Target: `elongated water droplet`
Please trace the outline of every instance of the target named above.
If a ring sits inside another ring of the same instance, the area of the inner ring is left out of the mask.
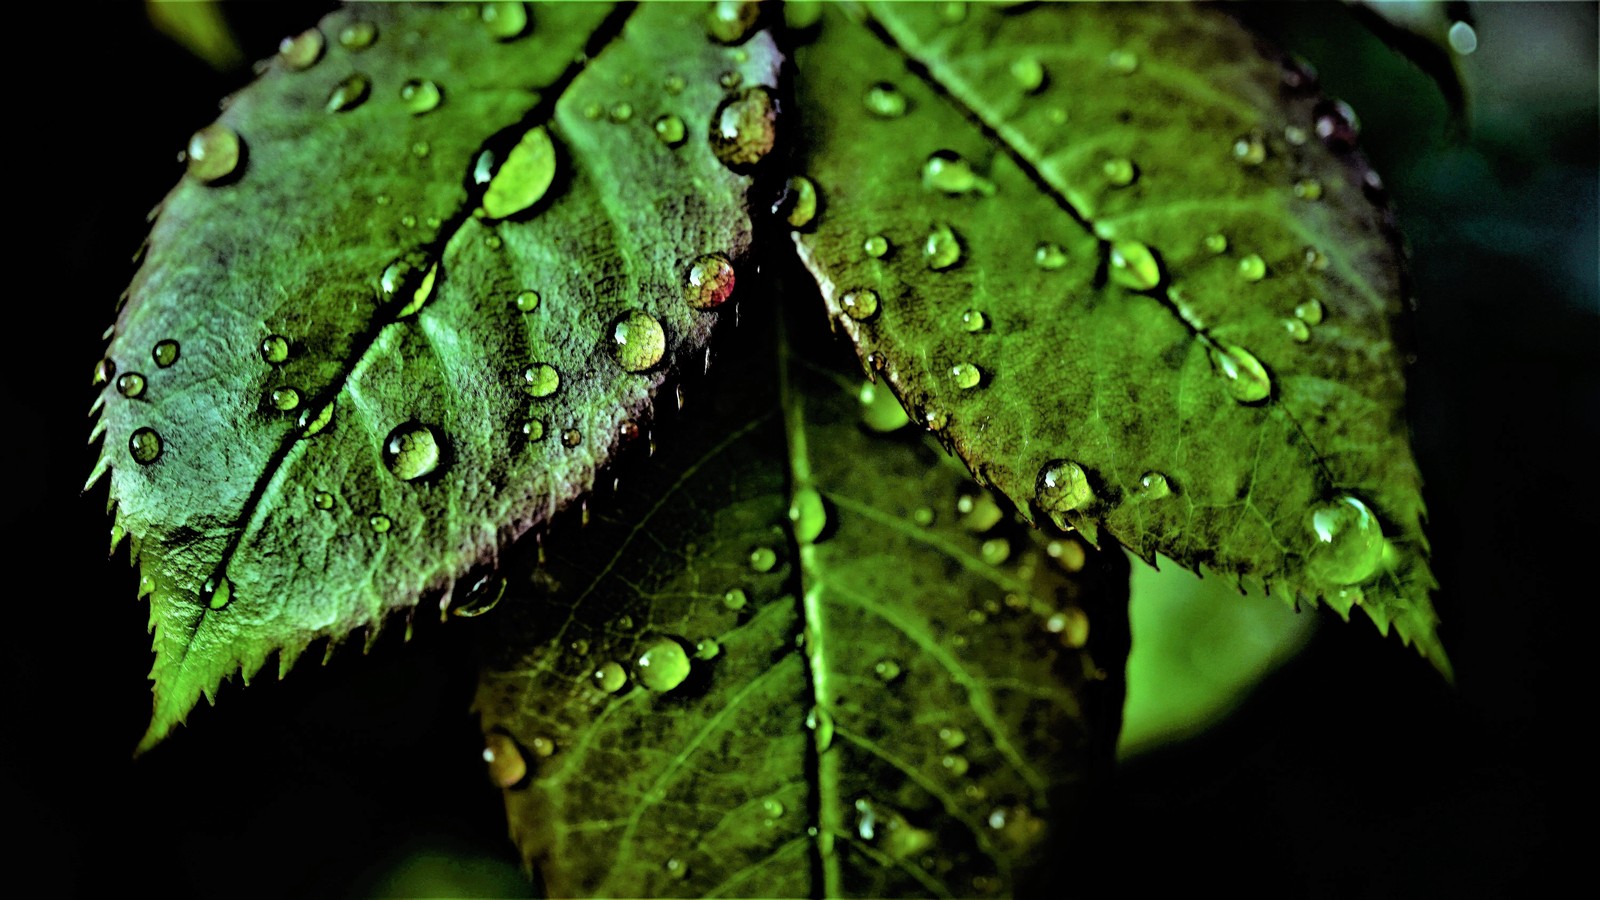
[[[380,513],[370,516],[368,521],[370,527],[375,533],[382,534],[388,532],[392,526],[392,520],[386,515]]]
[[[938,271],[946,270],[958,264],[962,256],[962,247],[958,237],[950,226],[940,222],[932,228],[925,239],[923,248],[925,260],[929,268]]]
[[[544,363],[537,363],[524,370],[524,378],[529,387],[529,393],[536,398],[548,397],[556,393],[560,386],[560,376],[558,371],[551,365]]]
[[[360,106],[370,94],[371,82],[365,74],[353,73],[337,84],[330,93],[325,104],[327,110],[331,112],[346,112]]]
[[[280,411],[292,411],[300,406],[301,398],[300,392],[292,387],[278,387],[271,392],[269,399],[274,408]]]
[[[1155,289],[1162,281],[1162,269],[1150,248],[1144,244],[1136,241],[1126,240],[1113,243],[1110,252],[1110,278],[1114,282],[1133,291],[1145,291]]]
[[[1294,312],[1295,316],[1309,326],[1320,325],[1324,318],[1324,307],[1318,299],[1311,299],[1296,305]]]
[[[1296,318],[1286,318],[1282,320],[1282,324],[1293,341],[1304,343],[1310,340],[1311,330],[1303,320]]]
[[[1223,379],[1230,395],[1238,402],[1247,404],[1263,401],[1270,396],[1272,388],[1270,377],[1265,368],[1252,354],[1238,346],[1219,342],[1210,348],[1210,356],[1214,366]]]
[[[1108,183],[1114,187],[1124,187],[1133,184],[1139,174],[1136,166],[1131,160],[1118,158],[1109,160],[1103,164],[1103,172]]]
[[[1265,143],[1259,135],[1247,135],[1236,140],[1233,146],[1233,155],[1237,161],[1246,166],[1253,167],[1261,165],[1267,157],[1267,148]]]
[[[115,362],[109,358],[102,358],[94,367],[92,382],[93,386],[101,386],[110,381],[115,374],[117,369]]]
[[[688,268],[685,279],[685,301],[694,309],[715,309],[727,301],[735,286],[735,270],[727,258],[720,254],[706,254],[696,259]]]
[[[377,28],[372,22],[358,21],[347,25],[339,32],[339,43],[346,49],[354,52],[366,49],[372,45],[377,37]]]
[[[313,506],[317,509],[326,511],[332,509],[335,504],[335,498],[333,494],[327,491],[317,491],[314,495],[312,500]]]
[[[489,219],[501,219],[527,210],[544,197],[554,179],[557,163],[555,147],[546,127],[538,126],[528,131],[508,153],[504,161],[490,179],[483,200],[483,212]]]
[[[964,390],[969,390],[977,387],[981,383],[982,373],[976,366],[970,363],[963,362],[955,365],[950,369],[950,378],[957,388]]]
[[[747,605],[748,599],[746,594],[742,589],[734,588],[729,590],[724,594],[723,599],[724,605],[729,609],[735,611],[741,610]]]
[[[706,17],[706,25],[709,36],[716,42],[730,45],[743,42],[753,30],[759,16],[759,4],[750,0],[718,0],[711,4]]]
[[[486,736],[483,758],[487,766],[490,779],[497,786],[503,789],[510,789],[523,781],[527,774],[527,765],[514,741],[505,735],[494,732]]]
[[[490,2],[483,5],[480,18],[489,34],[497,41],[510,41],[522,36],[527,31],[529,18],[526,4],[517,0],[510,2]]]
[[[767,547],[759,547],[751,551],[748,560],[751,569],[759,573],[768,573],[775,567],[777,560],[775,551]]]
[[[1258,254],[1249,254],[1239,260],[1238,267],[1239,276],[1251,282],[1261,281],[1267,275],[1267,267],[1263,259]]]
[[[660,638],[648,646],[640,655],[634,667],[635,676],[641,685],[654,692],[668,692],[681,685],[690,673],[691,663],[682,646],[675,640],[668,638]]]
[[[331,400],[317,408],[305,408],[296,422],[300,429],[303,437],[311,437],[322,431],[331,422],[334,410],[334,401]]]
[[[813,706],[808,712],[805,722],[806,727],[814,732],[814,741],[817,752],[824,752],[830,748],[835,732],[834,720],[828,710],[821,706]]]
[[[1094,495],[1085,471],[1077,462],[1061,459],[1046,463],[1039,472],[1036,483],[1036,502],[1057,526],[1065,530],[1069,527],[1066,514],[1081,510],[1092,502]]]
[[[141,465],[148,465],[154,462],[161,454],[163,447],[161,438],[152,428],[142,427],[133,432],[129,439],[129,451],[132,458]]]
[[[400,99],[407,109],[414,117],[426,114],[439,106],[443,98],[440,89],[434,81],[423,79],[413,79],[403,84],[400,90]]]
[[[878,117],[887,119],[898,118],[906,114],[908,103],[906,98],[894,84],[886,82],[878,82],[868,88],[863,98],[863,103],[868,112]]]
[[[416,314],[427,302],[431,296],[438,272],[438,264],[436,263],[429,267],[410,298],[396,313],[397,318],[403,318]]]
[[[818,199],[815,185],[810,179],[803,176],[793,176],[787,180],[783,194],[773,212],[787,211],[782,213],[790,226],[797,228],[804,227],[814,219],[818,206]]]
[[[1064,249],[1058,244],[1051,242],[1042,242],[1035,248],[1034,259],[1036,264],[1039,268],[1049,271],[1059,270],[1067,264],[1068,257]]]
[[[775,144],[777,107],[776,101],[765,87],[756,86],[724,99],[712,116],[710,136],[711,149],[718,160],[731,169],[741,171],[751,168],[764,158]]]
[[[176,340],[167,339],[157,342],[152,349],[152,358],[158,367],[165,368],[169,367],[177,361],[180,355],[180,346]]]
[[[686,128],[684,123],[678,115],[669,114],[658,117],[654,122],[653,127],[654,131],[660,141],[667,146],[675,148],[683,144],[686,136]]]
[[[881,235],[871,235],[863,242],[863,250],[868,256],[876,259],[884,257],[890,251],[890,245],[887,239]]]
[[[647,371],[661,362],[666,348],[666,336],[659,321],[642,310],[634,310],[624,314],[613,322],[611,329],[614,357],[625,371],[634,373]]]
[[[291,37],[286,37],[280,42],[278,50],[279,58],[285,67],[294,71],[304,70],[315,64],[322,56],[325,45],[325,38],[320,30],[313,28]]]
[[[1162,472],[1150,471],[1142,475],[1136,489],[1136,497],[1141,500],[1155,500],[1169,496],[1171,492],[1170,484],[1167,478]]]
[[[815,542],[827,526],[827,510],[820,493],[812,488],[806,487],[795,492],[788,511],[788,515],[795,538],[799,543],[804,544]]]
[[[119,376],[116,381],[116,388],[122,396],[130,399],[139,397],[145,390],[146,382],[144,376],[138,373],[129,372]]]
[[[519,292],[513,301],[518,310],[525,313],[530,313],[536,310],[539,306],[542,298],[538,292],[531,290]]]
[[[592,677],[596,687],[606,693],[614,694],[621,690],[626,684],[627,680],[626,672],[621,665],[614,661],[608,661],[595,670]]]
[[[260,353],[264,361],[273,365],[280,364],[287,360],[290,348],[289,343],[283,336],[274,334],[269,336],[263,340],[260,346]]]
[[[185,149],[186,171],[190,176],[204,183],[211,184],[226,178],[234,172],[240,161],[242,144],[238,135],[228,126],[220,122],[215,122],[193,133]]]
[[[940,150],[930,155],[925,162],[922,171],[922,179],[925,187],[951,195],[959,195],[976,192],[986,195],[994,193],[993,185],[978,175],[964,158],[950,150]]]
[[[1351,495],[1342,495],[1329,502],[1315,508],[1307,515],[1306,525],[1312,536],[1313,544],[1307,559],[1308,569],[1314,577],[1335,585],[1355,585],[1370,579],[1380,568],[1384,553],[1384,536],[1380,524],[1366,504]]]
[[[230,601],[233,588],[232,582],[224,576],[214,575],[206,581],[202,588],[201,597],[210,609],[217,610],[226,607]]]

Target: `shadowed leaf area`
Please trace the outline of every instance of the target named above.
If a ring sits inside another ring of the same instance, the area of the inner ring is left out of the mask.
[[[1159,554],[1261,584],[1288,603],[1324,602],[1346,617],[1359,605],[1386,634],[1391,626],[1447,675],[1450,667],[1435,632],[1419,476],[1408,443],[1396,323],[1406,297],[1398,242],[1377,178],[1357,152],[1354,115],[1318,92],[1313,75],[1258,44],[1237,23],[1214,10],[1177,5],[1064,4],[986,5],[868,4],[864,12],[828,7],[795,51],[805,163],[823,212],[794,238],[844,331],[916,418],[1031,519],[1114,538],[1148,560]]]
[[[785,339],[773,336],[767,310],[745,301],[744,324],[714,373],[719,379],[658,430],[659,451],[623,473],[620,490],[593,498],[586,523],[559,521],[537,575],[517,574],[497,611],[478,699],[492,777],[504,785],[513,838],[552,896],[974,896],[1024,891],[1050,871],[1049,858],[1088,825],[1088,782],[1108,764],[1120,713],[1127,642],[1127,565],[1121,553],[1093,551],[1075,537],[1051,538],[1009,515],[907,420],[891,396],[862,403],[862,379],[833,365],[841,349],[805,315]]]
[[[141,747],[150,747],[235,671],[249,678],[277,650],[282,672],[317,638],[332,647],[357,628],[373,638],[385,621],[439,595],[447,608],[455,581],[591,487],[596,470],[651,417],[654,393],[682,364],[696,367],[750,240],[747,173],[773,143],[777,54],[767,33],[743,30],[732,47],[710,39],[704,20],[662,8],[515,4],[472,6],[358,5],[293,38],[186,148],[187,174],[160,205],[142,263],[109,339],[95,433],[104,444],[91,484],[109,470],[116,540],[130,535],[155,637],[155,716]]]

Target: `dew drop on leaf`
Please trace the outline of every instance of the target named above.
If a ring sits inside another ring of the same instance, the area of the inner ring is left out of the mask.
[[[1267,150],[1265,143],[1259,135],[1247,135],[1236,140],[1232,150],[1234,158],[1243,165],[1253,167],[1260,165],[1266,160]]]
[[[300,391],[291,387],[281,387],[273,390],[269,397],[271,403],[278,411],[292,411],[300,405],[301,399]]]
[[[217,610],[226,607],[231,600],[233,585],[231,581],[224,576],[214,575],[206,581],[202,588],[201,597],[210,609]]]
[[[397,318],[403,318],[413,315],[421,309],[431,297],[438,271],[438,264],[434,263],[426,272],[411,297],[396,313]]]
[[[721,653],[721,645],[715,638],[707,637],[697,641],[695,645],[695,658],[703,661],[713,659]]]
[[[947,754],[941,760],[941,765],[945,769],[952,775],[959,777],[963,776],[968,772],[970,765],[968,761],[965,757],[958,754]]]
[[[939,223],[933,227],[925,239],[923,248],[925,260],[929,268],[936,271],[941,271],[954,267],[962,260],[962,248],[959,238],[948,224]]]
[[[303,437],[311,437],[322,431],[331,421],[334,409],[334,401],[330,401],[317,408],[305,408],[296,422],[300,429]]]
[[[329,112],[347,112],[361,105],[369,95],[371,86],[369,78],[362,73],[353,73],[334,86],[327,99],[325,106]]]
[[[1213,233],[1206,236],[1203,241],[1206,249],[1213,254],[1220,254],[1225,252],[1228,248],[1228,240],[1222,233]]]
[[[939,729],[938,736],[941,743],[948,749],[954,750],[964,745],[967,739],[963,730],[958,727],[946,726]]]
[[[1253,354],[1238,346],[1219,342],[1210,348],[1209,353],[1214,367],[1223,378],[1229,394],[1238,402],[1247,404],[1263,401],[1270,396],[1272,388],[1271,379],[1265,368]]]
[[[974,309],[968,309],[963,311],[960,318],[962,329],[969,333],[977,333],[986,330],[990,324],[984,313]]]
[[[1110,252],[1110,277],[1112,281],[1128,289],[1138,291],[1152,290],[1160,284],[1162,277],[1161,267],[1149,247],[1137,241],[1126,240],[1113,243]]]
[[[670,877],[681,880],[687,877],[688,873],[688,865],[682,860],[676,857],[672,857],[665,862],[664,868]]]
[[[369,517],[369,525],[374,532],[380,534],[388,532],[392,526],[392,520],[386,515],[379,513]]]
[[[1001,537],[987,539],[980,547],[980,558],[990,565],[997,566],[1007,561],[1011,554],[1011,547],[1009,541]],[[975,624],[981,624],[984,620],[984,613],[973,609],[972,613],[977,615],[973,620]]]
[[[1267,268],[1263,259],[1258,254],[1249,254],[1238,261],[1238,272],[1241,277],[1250,282],[1259,282],[1267,275]]]
[[[896,660],[886,658],[878,661],[874,666],[874,673],[879,680],[885,683],[893,682],[901,676],[902,668]]]
[[[560,375],[554,367],[545,363],[537,363],[524,370],[524,378],[531,396],[538,398],[548,397],[556,393],[560,386]]]
[[[898,400],[886,386],[867,381],[862,384],[858,395],[862,421],[870,430],[880,433],[889,433],[904,427],[910,423],[909,417]]]
[[[774,146],[776,138],[777,103],[766,88],[757,86],[749,88],[722,101],[712,117],[710,139],[713,154],[725,165],[737,171],[748,169],[761,161]]]
[[[412,116],[419,116],[427,113],[438,107],[442,101],[442,94],[437,84],[430,80],[414,79],[405,83],[400,90],[400,99]]]
[[[489,34],[497,41],[510,41],[522,36],[527,31],[529,18],[526,4],[517,0],[510,0],[510,2],[491,2],[483,4],[480,18]]]
[[[711,4],[706,16],[707,31],[710,37],[718,43],[730,45],[743,42],[753,29],[759,16],[759,4],[750,0],[718,0]]]
[[[542,441],[546,433],[546,423],[541,419],[534,417],[525,420],[521,426],[521,431],[530,443]]]
[[[483,759],[487,765],[490,779],[497,786],[503,789],[509,789],[522,781],[527,775],[526,763],[515,743],[507,735],[492,733],[486,737]]]
[[[975,365],[965,362],[957,364],[951,368],[949,374],[952,382],[958,389],[969,390],[977,387],[981,384],[982,373]]]
[[[1293,186],[1292,191],[1297,198],[1313,201],[1320,200],[1324,191],[1321,182],[1316,179],[1307,178],[1298,180]]]
[[[889,241],[882,235],[871,235],[863,242],[863,251],[869,256],[876,259],[884,257],[890,249]]]
[[[784,192],[779,204],[779,208],[786,208],[785,219],[791,227],[800,228],[806,226],[814,219],[818,206],[818,197],[815,185],[810,179],[803,176],[793,176],[787,180]]]
[[[1294,312],[1295,316],[1309,326],[1319,325],[1324,319],[1324,308],[1320,301],[1315,299],[1311,299],[1296,305]]]
[[[1361,500],[1349,495],[1342,495],[1330,502],[1317,507],[1307,514],[1306,525],[1312,536],[1312,546],[1306,564],[1313,577],[1335,585],[1355,585],[1367,580],[1376,574],[1382,562],[1385,542],[1381,526],[1369,508]]]
[[[724,605],[729,609],[735,611],[742,610],[749,602],[746,594],[742,589],[734,588],[727,591],[723,596]]]
[[[678,641],[668,638],[660,638],[649,645],[640,655],[634,667],[636,679],[647,689],[656,692],[668,692],[680,686],[690,673],[691,662]]]
[[[278,55],[285,67],[294,71],[304,70],[315,64],[322,56],[325,45],[325,38],[320,30],[313,28],[291,37],[285,37],[279,44]]]
[[[340,43],[345,49],[355,52],[366,49],[374,43],[377,37],[377,28],[372,22],[358,21],[349,24],[341,30],[338,38]]]
[[[139,397],[144,391],[146,384],[145,378],[141,374],[130,372],[119,376],[116,381],[116,388],[122,396],[130,399]]]
[[[1056,525],[1064,530],[1068,529],[1066,514],[1082,509],[1092,501],[1094,496],[1085,471],[1077,462],[1061,459],[1046,463],[1041,469],[1036,480],[1036,500],[1041,509],[1049,516]]]
[[[162,442],[160,437],[152,428],[142,427],[133,432],[129,439],[129,452],[133,459],[141,465],[148,465],[154,462],[160,455],[162,451]]]
[[[668,147],[678,147],[684,142],[686,134],[686,128],[681,118],[673,114],[669,114],[658,117],[654,122],[653,127],[654,131],[659,140]]]
[[[191,136],[185,151],[186,169],[188,174],[197,180],[207,184],[215,183],[231,175],[237,167],[241,157],[241,141],[238,135],[228,126],[220,122],[215,122],[197,131]]]
[[[115,375],[116,369],[115,362],[109,358],[103,358],[94,366],[92,384],[96,386],[104,385]]]
[[[1105,64],[1115,73],[1125,75],[1131,74],[1136,71],[1139,65],[1139,59],[1137,55],[1129,51],[1123,50],[1119,50],[1109,53]]]
[[[434,472],[441,463],[443,454],[439,439],[433,427],[414,422],[408,422],[394,428],[389,434],[383,445],[383,461],[390,472],[402,480],[411,481],[424,477]]]
[[[666,339],[664,331],[659,321],[642,310],[634,310],[622,315],[614,321],[610,330],[613,342],[612,351],[619,365],[626,371],[632,373],[644,372],[659,364],[665,353]]]
[[[845,293],[841,298],[840,304],[847,316],[858,321],[866,321],[876,315],[879,309],[879,297],[875,291],[863,288]]]
[[[1051,271],[1058,270],[1065,266],[1068,260],[1065,250],[1058,244],[1051,242],[1045,242],[1038,245],[1035,250],[1034,259],[1037,266],[1044,270]]]
[[[556,155],[554,145],[545,127],[539,126],[528,131],[508,153],[504,161],[490,179],[483,200],[483,214],[492,219],[501,219],[525,211],[544,197],[554,179],[556,170]]]
[[[694,309],[713,309],[722,305],[733,292],[735,283],[735,271],[729,260],[720,254],[706,254],[696,259],[689,267],[685,279],[685,300]]]
[[[570,428],[562,432],[561,441],[563,445],[570,448],[576,447],[581,441],[581,432],[574,428]],[[584,523],[587,524],[587,508],[585,505],[584,510]]]
[[[1132,161],[1122,158],[1107,160],[1103,166],[1103,173],[1108,183],[1114,187],[1125,187],[1134,183],[1138,176],[1138,169]]]
[[[863,97],[863,103],[868,112],[878,117],[887,119],[898,118],[906,114],[908,104],[906,98],[893,83],[877,82],[869,87]]]
[[[788,514],[796,540],[803,544],[812,543],[822,534],[827,524],[827,516],[826,507],[820,493],[813,488],[805,487],[796,491],[789,507]]]
[[[608,117],[613,124],[622,124],[630,121],[633,115],[633,108],[631,104],[625,101],[620,101],[612,105],[608,113]]]
[[[1009,72],[1022,90],[1028,93],[1035,93],[1043,88],[1045,81],[1045,71],[1043,66],[1037,58],[1030,56],[1023,56],[1012,62]]]
[[[776,564],[777,560],[775,551],[767,547],[760,547],[751,551],[748,560],[751,569],[760,573],[770,572]]]
[[[1050,615],[1044,624],[1047,631],[1058,636],[1063,645],[1074,649],[1083,647],[1087,643],[1090,624],[1087,616],[1081,608],[1074,606],[1069,606]]]
[[[260,346],[260,353],[264,361],[273,365],[280,364],[287,360],[290,348],[287,339],[280,335],[273,334],[264,339]]]
[[[989,194],[994,191],[993,185],[977,175],[966,160],[951,150],[939,150],[930,155],[925,162],[922,171],[922,180],[925,187],[951,195],[960,195],[973,192]]]
[[[623,688],[627,681],[626,673],[621,665],[614,661],[608,661],[595,670],[592,676],[595,687],[606,693],[615,694]]]
[[[525,313],[529,313],[535,311],[540,305],[541,297],[538,292],[531,290],[526,290],[517,294],[514,300],[514,303],[518,310]]]
[[[959,522],[963,529],[974,534],[987,533],[1002,521],[1004,513],[991,494],[981,489],[976,489],[971,493],[965,493],[957,498],[956,507]]]
[[[1171,492],[1170,484],[1167,478],[1163,473],[1156,471],[1150,471],[1142,474],[1134,495],[1141,500],[1155,500],[1169,496]]]
[[[158,367],[165,368],[169,367],[176,362],[180,354],[180,346],[176,340],[167,339],[157,342],[152,349],[152,358]]]
[[[1296,318],[1287,318],[1282,320],[1282,324],[1293,341],[1304,343],[1310,340],[1311,330],[1303,320]]]
[[[314,494],[312,502],[314,507],[320,510],[329,510],[335,505],[335,499],[332,493],[325,491],[318,491]]]

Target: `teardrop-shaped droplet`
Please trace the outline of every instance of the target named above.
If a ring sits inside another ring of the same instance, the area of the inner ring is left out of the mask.
[[[1053,271],[1058,270],[1065,266],[1068,261],[1068,257],[1064,249],[1058,244],[1051,242],[1039,243],[1035,250],[1034,257],[1035,262],[1038,267],[1047,271]]]
[[[539,307],[541,300],[540,294],[536,291],[530,290],[526,290],[517,294],[514,300],[514,304],[519,311],[526,313],[530,313],[534,311]]]
[[[678,115],[668,114],[658,117],[653,124],[653,129],[659,140],[668,147],[677,147],[683,144],[686,136],[686,128],[684,122]]]
[[[840,304],[845,314],[856,321],[865,321],[874,317],[879,309],[879,297],[875,291],[863,288],[846,292],[840,299]]]
[[[1239,259],[1238,268],[1239,276],[1251,282],[1261,281],[1267,275],[1267,266],[1263,259],[1257,254],[1250,254]]]
[[[820,705],[812,707],[808,712],[804,722],[805,726],[814,732],[813,739],[817,752],[824,752],[830,748],[835,734],[835,724],[830,712]]]
[[[635,676],[641,685],[654,692],[668,692],[682,684],[691,672],[691,663],[682,646],[676,640],[661,637],[649,645],[639,656],[634,666]]]
[[[335,504],[335,498],[333,494],[327,491],[317,491],[314,495],[312,501],[313,506],[317,509],[326,511],[332,509]]]
[[[529,748],[536,757],[543,758],[548,758],[554,754],[557,748],[553,739],[543,736],[535,736],[529,743]]]
[[[1311,299],[1296,305],[1294,312],[1295,316],[1309,326],[1315,326],[1322,323],[1325,314],[1323,305],[1318,299]]]
[[[152,358],[158,367],[165,368],[172,366],[178,359],[180,355],[180,346],[176,340],[166,339],[155,344],[152,350]]]
[[[488,33],[497,41],[510,41],[522,36],[527,31],[529,18],[526,4],[517,0],[510,0],[510,2],[491,2],[483,4],[480,17]]]
[[[551,365],[544,363],[537,363],[524,370],[524,379],[528,385],[529,393],[536,398],[542,398],[550,396],[556,393],[560,385],[560,376],[558,371]]]
[[[877,259],[884,257],[890,249],[890,245],[887,239],[881,235],[871,235],[863,242],[863,251],[870,257]]]
[[[1046,80],[1044,67],[1037,58],[1030,56],[1024,56],[1013,61],[1010,67],[1010,73],[1018,85],[1024,92],[1035,93],[1042,89]]]
[[[806,487],[795,492],[788,511],[788,515],[795,538],[801,545],[815,542],[827,526],[827,513],[825,504],[819,492],[812,488]]]
[[[224,576],[214,575],[204,583],[199,597],[210,609],[218,610],[227,606],[230,601],[233,588],[232,582]]]
[[[242,144],[238,135],[228,126],[220,122],[215,122],[197,131],[191,136],[185,151],[186,170],[191,177],[208,184],[219,182],[233,173],[239,164]]]
[[[959,238],[948,224],[939,223],[932,228],[925,239],[923,248],[925,260],[930,269],[940,271],[952,268],[960,262],[962,257],[962,248]]]
[[[1103,173],[1108,183],[1114,187],[1123,187],[1131,185],[1137,180],[1138,170],[1135,164],[1130,160],[1122,158],[1107,160],[1103,166]]]
[[[952,382],[958,389],[969,390],[977,387],[981,383],[982,373],[974,364],[963,362],[952,367],[949,374]]]
[[[300,406],[301,398],[300,392],[292,387],[278,387],[271,392],[269,399],[274,408],[280,411],[292,411]]]
[[[482,203],[483,214],[492,219],[501,219],[527,210],[544,197],[554,179],[557,165],[556,151],[551,137],[543,125],[528,130],[508,153],[504,161],[490,179]]]
[[[1110,252],[1110,277],[1112,281],[1130,290],[1145,291],[1155,289],[1162,281],[1162,268],[1148,245],[1135,241],[1125,240],[1113,243]]]
[[[346,49],[352,51],[359,51],[370,47],[375,41],[377,37],[377,28],[372,22],[358,21],[346,25],[339,33],[339,43]]]
[[[1215,368],[1223,378],[1229,394],[1238,402],[1249,404],[1265,400],[1271,395],[1272,385],[1268,372],[1255,356],[1238,346],[1220,342],[1210,347],[1210,357]]]
[[[978,175],[964,158],[950,150],[940,150],[930,155],[925,162],[922,171],[922,179],[925,187],[951,195],[959,195],[975,192],[987,195],[993,193],[993,185]]]
[[[986,315],[980,311],[973,309],[963,311],[960,318],[962,329],[969,333],[976,333],[984,331],[989,327],[989,321]]]
[[[614,321],[611,328],[613,354],[619,364],[625,371],[634,373],[647,371],[659,364],[664,355],[666,347],[666,337],[660,321],[642,310],[634,310],[624,314]]]
[[[371,82],[365,74],[353,73],[337,84],[330,93],[325,104],[327,110],[331,112],[346,112],[360,106],[370,94]]]
[[[313,28],[291,37],[286,37],[279,43],[278,56],[285,67],[294,71],[304,70],[315,64],[322,56],[325,45],[325,38],[320,30]]]
[[[386,466],[398,479],[410,481],[425,477],[437,470],[442,460],[443,453],[439,437],[432,427],[414,422],[409,422],[393,428],[385,441],[382,455]]]
[[[863,383],[859,393],[862,421],[871,430],[880,433],[887,433],[895,431],[909,424],[909,417],[900,403],[885,384],[868,381]]]
[[[1296,318],[1284,318],[1281,323],[1293,341],[1300,343],[1309,342],[1311,335],[1310,329],[1303,320]]]
[[[116,387],[119,393],[124,397],[131,399],[139,397],[145,391],[146,383],[145,377],[138,373],[130,372],[119,376],[116,381]]]
[[[759,573],[768,573],[775,567],[777,560],[776,552],[768,547],[759,547],[752,550],[747,559],[752,570]]]
[[[746,89],[723,100],[711,118],[710,142],[713,153],[724,165],[736,171],[743,171],[756,165],[772,150],[776,140],[777,104],[771,93],[764,87],[757,86]]]
[[[908,103],[906,98],[893,83],[879,82],[869,87],[863,97],[863,103],[868,112],[878,117],[887,119],[898,118],[906,114]]]
[[[1081,510],[1093,501],[1094,495],[1083,467],[1072,460],[1059,459],[1047,463],[1041,468],[1036,481],[1036,503],[1063,530],[1068,528],[1067,514]]]
[[[1150,471],[1142,474],[1135,492],[1137,498],[1141,500],[1154,500],[1166,497],[1172,493],[1168,478],[1163,473],[1156,471]]]
[[[1233,146],[1233,155],[1237,161],[1246,166],[1253,167],[1261,165],[1267,157],[1267,148],[1265,143],[1259,135],[1247,135],[1236,140]]]
[[[491,733],[486,736],[483,758],[487,766],[490,779],[498,788],[509,789],[523,781],[528,772],[526,763],[519,749],[513,740],[504,734]]]
[[[152,428],[142,427],[133,432],[129,439],[129,452],[134,461],[142,465],[148,465],[154,462],[161,454],[163,447],[162,440]]]
[[[687,270],[685,278],[685,301],[694,309],[715,309],[727,301],[735,286],[735,270],[729,260],[721,254],[706,254],[694,260]]]
[[[990,565],[997,566],[1005,562],[1011,556],[1011,546],[1009,541],[1002,537],[996,537],[984,541],[980,548],[980,558]],[[982,624],[987,618],[980,610],[972,610],[968,617],[976,624]]]
[[[614,661],[608,661],[596,669],[593,674],[593,681],[597,688],[607,693],[615,694],[624,687],[627,681],[626,673],[622,666]]]
[[[290,348],[287,339],[280,335],[273,334],[264,339],[260,346],[260,353],[264,361],[273,365],[281,364],[287,360]]]
[[[1384,536],[1377,518],[1363,502],[1350,495],[1343,495],[1308,512],[1306,523],[1313,542],[1307,561],[1308,570],[1316,578],[1335,585],[1354,585],[1370,579],[1380,568],[1384,551]]]
[[[793,176],[787,180],[783,196],[780,200],[779,209],[787,209],[783,214],[789,225],[796,228],[804,227],[814,219],[818,206],[818,199],[815,185],[810,179],[803,176]]]
[[[439,106],[443,98],[440,89],[434,81],[423,79],[413,79],[403,84],[400,90],[400,98],[407,110],[414,116],[426,114]]]
[[[759,16],[759,4],[750,0],[718,0],[710,4],[706,17],[707,34],[715,41],[722,44],[731,45],[743,42],[753,30]]]

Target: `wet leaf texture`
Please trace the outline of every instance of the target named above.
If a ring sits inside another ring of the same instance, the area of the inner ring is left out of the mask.
[[[883,4],[858,17],[830,7],[796,50],[798,96],[807,134],[805,166],[823,211],[794,236],[841,329],[852,337],[866,366],[901,397],[917,419],[1033,520],[1114,538],[1148,560],[1158,553],[1267,586],[1287,602],[1323,601],[1344,616],[1359,605],[1386,634],[1390,626],[1447,674],[1448,662],[1436,635],[1418,471],[1409,452],[1396,324],[1405,296],[1400,253],[1379,180],[1357,152],[1354,113],[1319,94],[1312,74],[1255,43],[1234,21],[1212,10],[1179,5],[1026,4],[1022,6]]]
[[[749,171],[773,142],[777,54],[767,33],[745,33],[735,47],[712,40],[702,19],[651,6],[501,3],[483,6],[356,5],[292,39],[186,148],[187,174],[164,201],[97,377],[103,381],[95,433],[104,445],[92,482],[109,471],[116,540],[130,535],[155,636],[155,717],[141,747],[150,747],[235,671],[249,679],[276,650],[282,672],[317,638],[333,646],[359,628],[371,639],[392,615],[408,618],[424,598],[448,607],[456,580],[588,489],[617,446],[648,430],[657,391],[683,366],[696,367],[750,242]]]

